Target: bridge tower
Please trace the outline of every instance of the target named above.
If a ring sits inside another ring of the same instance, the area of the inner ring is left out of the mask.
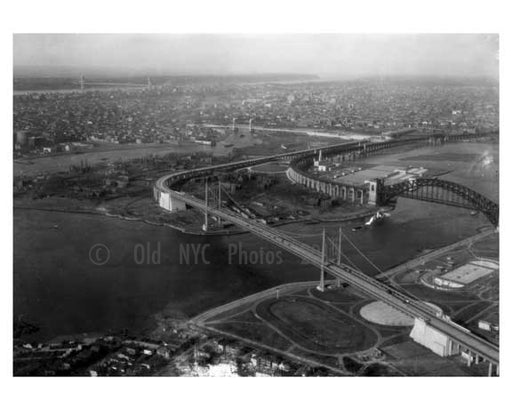
[[[217,203],[217,207],[220,211],[222,204],[221,199],[222,187],[220,179],[218,181],[218,194]],[[222,225],[222,221],[219,217],[218,219],[217,223],[218,227],[221,227]]]
[[[220,209],[222,204],[221,196],[222,188],[220,178],[218,181],[218,185],[216,190],[214,186],[211,190],[208,184],[208,178],[205,178],[205,202],[206,206],[204,216],[205,217],[203,227],[203,231],[207,232],[209,227],[208,214],[208,209],[213,208]],[[222,220],[217,217],[217,225],[219,228],[222,224]]]
[[[342,229],[340,225],[338,233],[338,240],[337,259],[337,264],[340,265],[341,265],[341,253],[342,233]],[[336,282],[336,286],[339,288],[341,285],[341,279],[339,278],[337,278]]]
[[[317,287],[318,290],[323,292],[325,289],[325,265],[329,262],[335,260],[338,265],[341,265],[341,261],[342,253],[341,249],[342,241],[342,229],[340,225],[338,232],[338,238],[337,243],[326,234],[325,228],[323,229],[322,236],[322,260],[320,274],[320,281]],[[339,287],[341,286],[341,279],[336,277],[336,286]]]
[[[206,207],[205,208],[205,212],[204,216],[205,216],[203,227],[203,231],[207,232],[208,230],[208,180],[206,177],[205,182],[205,203]]]
[[[325,256],[326,246],[326,235],[325,228],[323,229],[322,238],[322,258],[320,272],[320,280],[319,284],[317,288],[319,291],[324,292],[325,288],[325,272],[324,268],[326,260]]]

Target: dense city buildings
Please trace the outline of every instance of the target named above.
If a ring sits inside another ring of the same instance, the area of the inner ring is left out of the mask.
[[[445,80],[425,79],[416,81],[394,78],[336,82],[279,82],[271,83],[222,81],[216,78],[206,78],[198,82],[186,83],[171,78],[158,85],[124,88],[88,89],[69,92],[45,92],[14,95],[14,145],[17,155],[25,153],[42,154],[57,151],[68,151],[74,149],[73,144],[94,144],[107,143],[120,144],[167,143],[173,141],[216,141],[219,133],[203,125],[231,125],[234,117],[237,124],[248,129],[249,122],[256,128],[304,128],[337,132],[357,132],[389,136],[398,136],[409,130],[440,130],[444,132],[469,132],[498,128],[498,86],[485,80]]]

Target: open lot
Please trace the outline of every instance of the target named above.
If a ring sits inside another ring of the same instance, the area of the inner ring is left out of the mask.
[[[280,330],[287,336],[301,346],[311,350],[327,353],[346,353],[368,349],[377,343],[377,334],[360,322],[343,313],[334,309],[330,306],[312,299],[287,297],[279,300],[265,301],[257,307],[258,315]]]

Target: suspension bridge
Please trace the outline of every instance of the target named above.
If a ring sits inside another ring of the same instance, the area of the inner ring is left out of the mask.
[[[376,299],[384,302],[416,320],[411,336],[417,341],[442,356],[449,356],[464,351],[469,358],[468,365],[473,361],[486,360],[489,364],[489,375],[499,371],[499,348],[452,321],[436,309],[412,295],[368,276],[355,267],[341,262],[341,245],[336,258],[329,257],[326,248],[332,242],[323,235],[322,250],[318,250],[287,233],[278,230],[222,205],[220,187],[214,207],[208,198],[210,189],[206,187],[204,200],[176,189],[185,182],[193,178],[208,177],[219,171],[227,171],[270,161],[279,158],[288,157],[290,158],[313,154],[313,150],[290,153],[179,172],[159,178],[154,187],[154,198],[162,208],[171,211],[192,207],[203,211],[205,215],[205,224],[204,229],[208,229],[208,216],[232,223],[277,246],[320,269],[321,275],[319,287],[322,291],[325,284],[324,276],[328,274],[340,281],[350,284]],[[412,192],[408,189],[395,187],[378,200],[389,200],[395,196]],[[360,150],[360,144],[340,144],[335,147],[326,147],[327,150]],[[469,192],[466,200],[471,201],[477,197]]]

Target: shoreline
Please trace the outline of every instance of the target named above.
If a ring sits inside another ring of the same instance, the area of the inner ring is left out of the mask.
[[[103,212],[92,209],[79,209],[73,210],[58,208],[51,208],[31,206],[14,205],[12,210],[31,210],[35,211],[60,213],[93,215],[114,218],[130,222],[141,222],[149,225],[165,227],[173,229],[185,234],[200,236],[228,236],[244,234],[249,231],[244,230],[233,230],[211,231],[205,232],[201,230],[191,229],[171,223],[157,222],[140,217],[131,217],[109,212]],[[286,221],[279,222],[272,225],[274,227],[279,227],[288,225],[301,223],[308,224],[348,222],[365,218],[373,215],[376,211],[364,209],[359,212],[354,212],[344,216],[333,218],[319,218],[317,217]]]
[[[483,227],[478,229],[478,232],[472,235],[460,240],[439,248],[431,250],[415,258],[401,264],[395,266],[375,276],[376,279],[389,278],[403,272],[403,271],[411,269],[445,253],[458,248],[472,243],[485,238],[497,232],[496,229],[492,228]]]
[[[302,281],[300,282],[291,282],[278,285],[252,294],[244,297],[204,311],[189,319],[189,323],[205,328],[204,322],[215,316],[248,303],[253,303],[262,298],[266,298],[279,291],[280,295],[284,295],[288,291],[294,290],[298,288],[315,286],[319,281]],[[389,269],[378,275],[374,276],[375,279],[387,278],[419,265],[423,262],[457,248],[485,238],[495,233],[495,229],[489,228],[482,228],[477,233],[461,240],[433,250]],[[326,280],[325,284],[334,284],[337,280]]]
[[[282,292],[299,287],[316,285],[318,281],[309,281],[305,282],[290,282],[278,285],[220,305],[199,313],[185,321],[194,324],[200,324],[210,316],[217,314],[241,304],[257,300],[265,296],[272,295],[278,289]],[[412,268],[420,264],[422,260],[429,259],[443,253],[452,248],[484,238],[491,235],[496,231],[488,227],[480,227],[477,232],[463,239],[440,248],[431,250],[397,266],[392,267],[379,275],[375,276],[376,279],[386,277],[393,276],[403,270]],[[186,232],[183,228],[164,223],[159,223],[139,218],[126,217],[110,213],[91,210],[71,210],[15,206],[14,209],[54,212],[96,215],[104,217],[115,218],[130,222],[143,222],[150,225],[159,226],[175,229],[183,233],[194,234],[194,233]],[[224,233],[210,233],[206,234],[202,232],[198,235],[223,235],[228,236]],[[350,215],[348,220],[360,218],[361,216],[356,216]],[[290,221],[290,223],[303,223],[306,221]],[[92,331],[86,333],[103,333],[105,332]],[[150,333],[158,329],[158,325],[149,332]],[[67,335],[56,335],[54,338],[62,337]],[[245,232],[231,233],[234,234],[240,234]],[[325,281],[328,283],[332,281]]]
[[[275,286],[252,294],[230,302],[221,305],[207,310],[187,320],[190,323],[199,326],[204,326],[204,322],[208,320],[212,317],[248,303],[253,303],[263,298],[267,298],[278,291],[280,296],[284,296],[287,292],[302,288],[306,288],[317,285],[318,281],[302,281],[298,282],[291,282]],[[334,284],[337,280],[326,280],[325,284]]]

